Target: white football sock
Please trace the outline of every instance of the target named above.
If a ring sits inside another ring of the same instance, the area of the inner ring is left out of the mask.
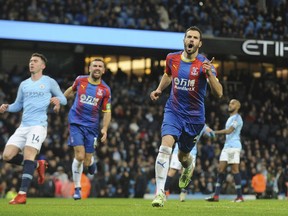
[[[73,181],[75,185],[75,189],[77,187],[81,187],[81,177],[83,170],[83,162],[80,162],[74,158],[72,165],[72,171]]]
[[[158,194],[164,192],[164,188],[166,180],[169,167],[171,153],[172,151],[172,147],[160,146],[158,155],[156,159],[155,165],[156,187],[157,189],[156,194]]]

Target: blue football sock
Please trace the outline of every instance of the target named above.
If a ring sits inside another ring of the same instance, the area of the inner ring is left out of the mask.
[[[34,161],[28,160],[24,160],[24,165],[23,169],[22,180],[21,184],[20,191],[26,192],[27,194],[28,189],[30,186],[31,182],[33,178],[33,174],[35,169],[35,165]]]

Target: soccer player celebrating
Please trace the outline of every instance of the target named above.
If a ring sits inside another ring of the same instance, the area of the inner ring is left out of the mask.
[[[207,82],[210,85],[212,93],[218,97],[222,97],[223,91],[222,86],[216,77],[216,71],[210,60],[198,53],[199,49],[202,45],[202,31],[197,27],[194,26],[187,29],[184,36],[184,51],[181,51],[168,54],[166,58],[166,70],[156,90],[151,92],[150,97],[153,101],[157,100],[164,89],[172,83],[171,91],[165,107],[164,117],[161,132],[162,139],[155,165],[156,181],[157,189],[155,198],[152,202],[153,207],[164,207],[164,187],[169,166],[169,161],[174,143],[178,141],[179,152],[178,157],[184,169],[179,180],[179,187],[184,188],[189,184],[192,174],[193,167],[192,158],[190,152],[194,146],[198,136],[202,130],[205,124],[205,113],[204,98],[206,94]]]
[[[240,134],[243,124],[242,118],[238,113],[241,106],[240,102],[236,99],[232,99],[229,103],[228,109],[230,116],[226,122],[225,129],[219,130],[214,131],[215,135],[220,134],[225,134],[226,138],[225,143],[220,155],[217,180],[216,183],[215,193],[213,196],[206,198],[206,201],[214,202],[218,202],[222,183],[225,177],[225,171],[228,164],[232,166],[232,172],[234,175],[235,186],[237,194],[237,198],[233,202],[243,202],[241,183],[241,176],[239,172],[240,156],[240,152],[242,147],[240,139]]]
[[[2,104],[0,108],[0,113],[9,112],[17,112],[23,109],[22,121],[20,125],[12,136],[8,140],[3,153],[3,158],[6,162],[18,165],[23,165],[23,171],[20,189],[16,197],[9,202],[9,204],[26,204],[26,194],[30,186],[35,168],[37,168],[38,174],[38,183],[43,185],[45,175],[46,161],[42,160],[34,161],[41,148],[42,144],[47,136],[47,109],[50,103],[54,105],[54,111],[61,105],[66,105],[67,101],[56,81],[48,76],[42,74],[46,66],[47,60],[45,56],[38,53],[33,53],[30,59],[29,66],[31,77],[21,82],[17,94],[15,102],[11,104]]]
[[[81,177],[83,170],[83,165],[88,168],[88,173],[92,175],[95,173],[96,168],[96,164],[93,157],[94,149],[96,146],[98,137],[100,137],[99,132],[101,132],[101,142],[105,142],[107,137],[107,132],[111,119],[111,92],[109,87],[101,78],[105,71],[105,62],[101,59],[93,59],[89,66],[89,75],[82,76],[78,76],[71,87],[70,87],[63,93],[67,97],[73,93],[77,93],[73,105],[70,110],[68,117],[70,134],[68,144],[74,148],[74,159],[72,165],[72,172],[75,189],[73,197],[76,200],[81,199]],[[100,114],[101,108],[103,113],[103,123],[101,131],[99,131],[100,119]]]

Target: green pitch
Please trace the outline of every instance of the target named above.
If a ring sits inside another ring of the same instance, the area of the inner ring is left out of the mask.
[[[204,215],[211,216],[267,216],[288,216],[288,200],[251,200],[240,203],[232,203],[228,200],[224,200],[217,203],[210,203],[203,200],[188,200],[185,202],[180,202],[177,200],[168,200],[165,204],[163,208],[154,208],[150,205],[152,200],[138,199],[118,199],[114,198],[106,199],[94,198],[75,201],[72,199],[66,199],[52,198],[48,199],[44,198],[29,198],[26,205],[9,205],[7,199],[0,199],[0,215],[3,216],[55,216],[87,216],[91,215],[96,216],[168,216],[200,216]]]

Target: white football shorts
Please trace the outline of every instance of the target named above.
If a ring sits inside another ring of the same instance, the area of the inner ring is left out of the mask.
[[[182,169],[182,165],[179,160],[178,158],[178,154],[176,153],[172,153],[171,158],[170,164],[170,168],[178,170],[181,170]],[[195,167],[196,161],[196,157],[195,157],[191,155],[192,156],[192,160],[193,168]]]
[[[239,164],[240,162],[240,155],[241,149],[237,148],[228,148],[226,149],[222,149],[220,156],[220,161],[227,161],[228,164]]]
[[[23,150],[25,146],[29,146],[34,148],[40,151],[42,144],[46,138],[47,134],[47,127],[41,126],[37,126],[21,127],[17,128],[13,135],[9,138],[6,145],[12,145],[16,146],[22,150]]]

